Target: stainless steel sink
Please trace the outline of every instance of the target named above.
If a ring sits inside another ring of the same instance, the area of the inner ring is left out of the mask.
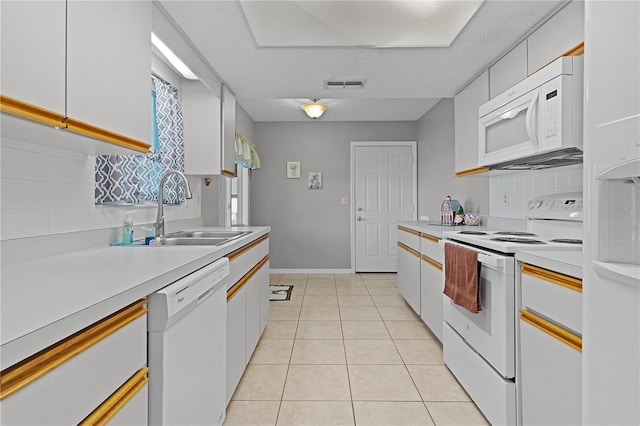
[[[168,234],[161,238],[161,245],[221,245],[227,242],[248,234],[253,231],[179,231]]]
[[[170,234],[166,234],[165,237],[197,238],[219,238],[234,239],[248,234],[253,231],[178,231]]]
[[[175,237],[162,237],[160,240],[162,245],[211,245],[215,246],[217,245],[221,245],[231,240],[233,238],[225,238],[203,237],[181,237],[177,236]]]

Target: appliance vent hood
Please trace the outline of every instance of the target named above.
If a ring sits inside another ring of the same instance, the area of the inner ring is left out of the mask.
[[[532,156],[495,164],[487,166],[492,170],[538,170],[577,164],[582,164],[583,160],[583,151],[575,147],[570,147],[564,149],[538,154]]]

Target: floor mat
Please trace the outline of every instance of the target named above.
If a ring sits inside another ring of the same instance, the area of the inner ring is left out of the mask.
[[[291,295],[293,287],[293,285],[270,285],[270,301],[279,301],[290,300]]]

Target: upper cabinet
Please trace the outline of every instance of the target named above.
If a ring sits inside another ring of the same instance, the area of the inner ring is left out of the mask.
[[[185,163],[185,173],[192,175],[218,175],[222,173],[221,128],[221,100],[218,96],[199,81],[193,81],[183,80],[182,87],[182,100],[184,135]]]
[[[489,69],[489,78],[490,98],[493,98],[505,91],[528,76],[527,69],[527,42],[526,39],[508,53]]]
[[[1,99],[3,136],[33,143],[44,143],[66,149],[90,153],[126,153],[149,152],[151,118],[150,91],[150,58],[151,2],[133,1],[16,1],[2,2]],[[38,127],[34,122],[47,125]]]
[[[143,1],[69,1],[67,16],[67,116],[144,142],[149,142],[151,133],[151,2]]]
[[[455,97],[454,102],[455,142],[455,164],[456,176],[474,173],[481,170],[477,170],[478,166],[478,107],[489,100],[489,71],[485,71]]]
[[[236,100],[235,96],[227,86],[223,86],[222,97],[222,174],[229,176],[235,176],[235,161],[236,157],[235,150],[236,108]]]
[[[574,0],[547,21],[527,38],[528,46],[528,74],[531,75],[545,65],[584,42],[584,1],[578,0]]]
[[[1,60],[0,85],[2,94],[40,107],[63,116],[65,111],[65,1],[3,1],[1,5]]]

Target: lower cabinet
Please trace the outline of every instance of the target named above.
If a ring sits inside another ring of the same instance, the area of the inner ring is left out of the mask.
[[[227,389],[226,398],[229,403],[263,332],[269,317],[269,270],[268,237],[264,236],[229,255],[232,281],[227,293],[227,358],[226,385]]]
[[[400,226],[398,228],[397,284],[399,292],[416,313],[420,315],[421,310],[420,301],[420,233]]]
[[[421,318],[439,340],[442,341],[443,299],[444,281],[444,277],[442,264],[444,255],[443,249],[439,244],[439,239],[427,234],[421,234],[420,291]]]
[[[0,398],[2,406],[0,413],[0,423],[9,425],[60,424],[84,424],[107,423],[137,425],[147,424],[147,331],[146,300],[141,300],[4,370],[0,374]]]
[[[520,389],[520,400],[523,425],[553,424],[562,425],[582,425],[582,293],[582,280],[532,265],[521,263],[521,303],[519,327]]]

